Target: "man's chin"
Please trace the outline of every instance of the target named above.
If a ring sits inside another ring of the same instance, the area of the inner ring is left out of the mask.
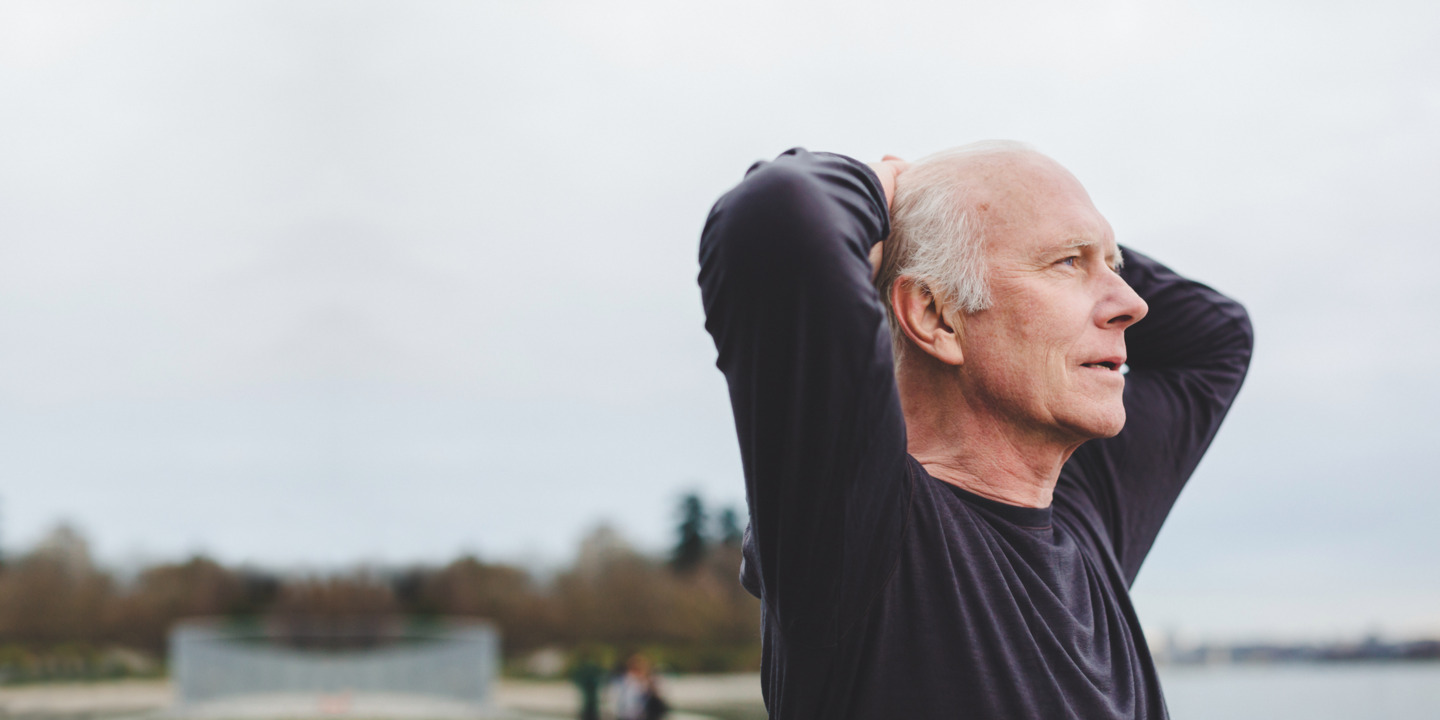
[[[1106,428],[1095,435],[1094,439],[1105,439],[1117,436],[1123,429],[1124,425],[1123,420],[1111,428]]]
[[[1109,438],[1118,435],[1124,428],[1126,421],[1126,413],[1122,405],[1106,423],[1097,439]]]
[[[1075,424],[1072,429],[1085,440],[1104,439],[1114,437],[1123,430],[1126,420],[1126,416],[1122,406],[1118,411],[1103,412],[1094,417],[1086,418],[1084,422]]]

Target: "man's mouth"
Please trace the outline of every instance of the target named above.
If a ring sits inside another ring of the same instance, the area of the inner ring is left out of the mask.
[[[1123,360],[1118,361],[1114,360],[1106,360],[1095,362],[1081,364],[1084,367],[1114,371],[1118,371],[1123,363]]]

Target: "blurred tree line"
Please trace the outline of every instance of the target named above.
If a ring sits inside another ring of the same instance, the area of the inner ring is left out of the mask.
[[[640,649],[679,671],[733,671],[759,667],[759,603],[737,583],[743,522],[733,508],[725,508],[712,519],[699,496],[690,493],[680,500],[675,544],[668,557],[656,558],[635,550],[612,527],[600,526],[583,540],[573,565],[542,581],[521,567],[465,556],[442,566],[421,566],[392,570],[359,569],[320,576],[287,576],[255,568],[227,567],[205,557],[147,567],[123,579],[95,565],[84,540],[74,529],[62,525],[35,549],[0,566],[0,681],[69,677],[115,676],[161,672],[169,627],[184,617],[220,616],[242,621],[302,621],[320,618],[469,616],[490,619],[500,630],[507,667],[521,670],[538,650],[563,656],[582,651],[592,656],[620,657]]]

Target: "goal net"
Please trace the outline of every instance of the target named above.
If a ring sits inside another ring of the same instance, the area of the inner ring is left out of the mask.
[[[236,717],[343,715],[426,716],[476,715],[492,707],[493,689],[499,668],[499,634],[486,622],[450,620],[419,623],[398,618],[291,619],[244,624],[213,620],[192,620],[179,623],[170,633],[170,656],[178,706],[185,714]]]

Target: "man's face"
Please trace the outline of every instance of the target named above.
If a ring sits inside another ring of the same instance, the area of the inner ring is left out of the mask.
[[[1078,443],[1091,438],[1114,436],[1124,425],[1123,378],[1119,370],[1126,357],[1124,329],[1144,316],[1148,307],[1115,272],[1119,252],[1110,227],[1077,180],[1057,164],[1043,156],[1021,155],[988,161],[977,177],[985,199],[974,206],[986,229],[986,253],[992,296],[991,308],[965,317],[961,331],[962,369],[967,396],[984,403],[993,415],[1029,434]]]

